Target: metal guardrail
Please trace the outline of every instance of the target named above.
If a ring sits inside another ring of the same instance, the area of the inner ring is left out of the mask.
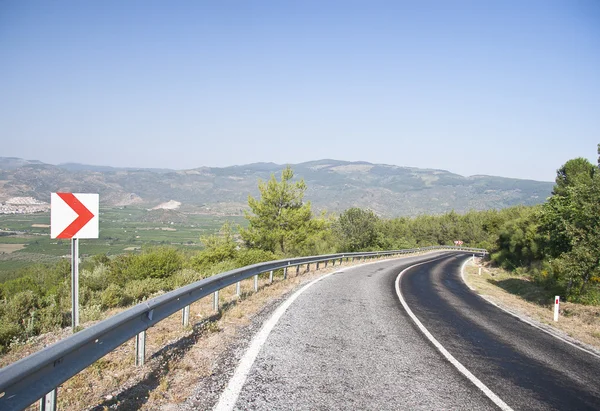
[[[178,311],[183,310],[184,324],[189,316],[189,305],[197,300],[215,293],[215,307],[218,311],[218,291],[223,288],[260,274],[270,272],[271,278],[274,270],[284,269],[284,279],[289,268],[304,265],[317,264],[331,262],[360,258],[368,259],[427,251],[442,250],[452,250],[479,253],[488,253],[483,249],[448,246],[437,246],[414,249],[335,254],[287,259],[261,263],[236,269],[209,277],[138,304],[120,313],[72,335],[12,364],[0,369],[0,410],[22,410],[40,399],[40,410],[56,409],[56,387],[132,338],[136,337],[136,365],[144,363],[145,331],[162,320]],[[258,284],[255,278],[255,291]]]

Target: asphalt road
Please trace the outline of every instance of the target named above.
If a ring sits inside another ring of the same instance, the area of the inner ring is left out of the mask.
[[[443,356],[415,325],[401,305],[395,289],[395,280],[401,270],[424,259],[423,256],[360,266],[336,273],[315,284],[298,297],[277,323],[256,357],[235,405],[235,409],[255,409],[334,410],[338,409],[417,410],[489,410],[498,408],[486,395],[462,374]],[[514,409],[600,409],[599,381],[600,361],[525,324],[480,299],[463,285],[458,274],[464,256],[435,254],[425,258],[438,260],[411,269],[402,276],[401,287],[403,295],[413,311],[439,342],[469,370]]]
[[[435,263],[424,264],[408,271],[403,275],[400,285],[401,291],[409,307],[430,332],[452,355],[514,410],[600,410],[600,359],[576,348],[515,318],[485,301],[474,293],[461,281],[459,271],[464,258],[454,257]]]

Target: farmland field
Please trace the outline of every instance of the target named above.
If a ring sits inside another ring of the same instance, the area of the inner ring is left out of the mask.
[[[100,208],[100,222],[99,239],[80,240],[80,254],[84,257],[100,254],[115,255],[131,252],[136,252],[147,247],[165,245],[194,250],[201,250],[200,237],[216,233],[227,220],[234,226],[247,223],[242,216],[220,216],[201,214],[188,214],[173,210],[149,210],[131,207]],[[70,241],[50,239],[50,213],[37,213],[35,214],[0,215],[0,282],[13,277],[15,271],[30,264],[55,262],[70,254]]]

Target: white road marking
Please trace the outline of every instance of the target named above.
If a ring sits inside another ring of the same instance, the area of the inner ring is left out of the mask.
[[[312,285],[333,274],[363,266],[368,265],[376,264],[393,259],[401,259],[407,257],[414,257],[408,254],[389,259],[372,261],[350,267],[346,267],[318,278],[303,287],[291,296],[277,308],[270,318],[264,323],[262,328],[253,338],[246,352],[240,361],[236,369],[227,386],[221,395],[217,404],[213,409],[215,411],[229,411],[234,409],[237,400],[254,362],[272,330],[286,311],[297,298]]]
[[[466,265],[469,261],[472,261],[472,259],[467,259],[463,264],[461,267],[461,277],[463,282],[470,290],[475,291],[475,288],[471,287],[466,281],[464,274],[464,269]]]
[[[431,262],[432,261],[427,261],[413,265],[400,272],[396,279],[395,284],[396,292],[401,303],[408,314],[418,327],[423,333],[455,368],[456,368],[475,385],[491,400],[501,409],[505,411],[514,411],[482,382],[476,377],[443,347],[424,326],[411,310],[404,299],[400,290],[400,279],[405,272],[417,266]]]
[[[480,294],[476,294],[484,300],[521,321],[546,333],[551,336],[556,338],[578,349],[597,358],[600,358],[599,354],[571,342],[568,340],[538,325],[516,313],[510,311],[491,300],[485,296]],[[470,260],[466,260],[463,264],[461,268],[461,276],[464,283],[468,287],[475,292],[475,289],[469,285],[466,281],[464,274],[464,269],[466,265]]]
[[[217,404],[213,410],[218,411],[226,411],[233,410],[243,386],[246,380],[252,366],[261,349],[275,325],[291,305],[300,295],[314,284],[335,273],[338,273],[345,270],[339,270],[332,273],[326,274],[314,280],[297,291],[278,307],[269,319],[264,323],[262,328],[253,338],[250,345],[238,365],[234,373],[227,386],[221,395]]]

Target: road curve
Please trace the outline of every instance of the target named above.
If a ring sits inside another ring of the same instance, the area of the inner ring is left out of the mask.
[[[394,281],[399,271],[424,258],[413,257],[354,267],[332,275],[315,284],[298,297],[277,323],[257,356],[235,405],[235,409],[259,409],[332,410],[363,409],[396,410],[468,409],[489,410],[497,409],[488,398],[453,368],[423,337],[403,311],[394,290]],[[427,259],[437,258],[429,255]]]
[[[542,410],[600,410],[600,359],[576,348],[510,315],[485,301],[468,288],[460,279],[460,269],[465,257],[454,256],[435,263],[427,263],[408,270],[400,280],[400,290],[408,306],[430,333],[464,366],[513,409]]]
[[[235,403],[235,409],[286,409],[305,410],[326,409],[495,410],[497,406],[443,356],[415,325],[402,306],[394,287],[399,273],[417,262],[432,261],[406,271],[400,282],[402,295],[416,315],[444,347],[506,403],[515,409],[591,409],[600,404],[597,384],[591,378],[600,374],[598,360],[521,322],[480,299],[459,280],[460,263],[467,257],[451,253],[438,253],[425,256],[380,262],[346,269],[324,278],[300,294],[274,326],[251,367]],[[559,367],[570,366],[559,371],[548,364],[557,356]],[[559,383],[556,372],[562,379]]]

